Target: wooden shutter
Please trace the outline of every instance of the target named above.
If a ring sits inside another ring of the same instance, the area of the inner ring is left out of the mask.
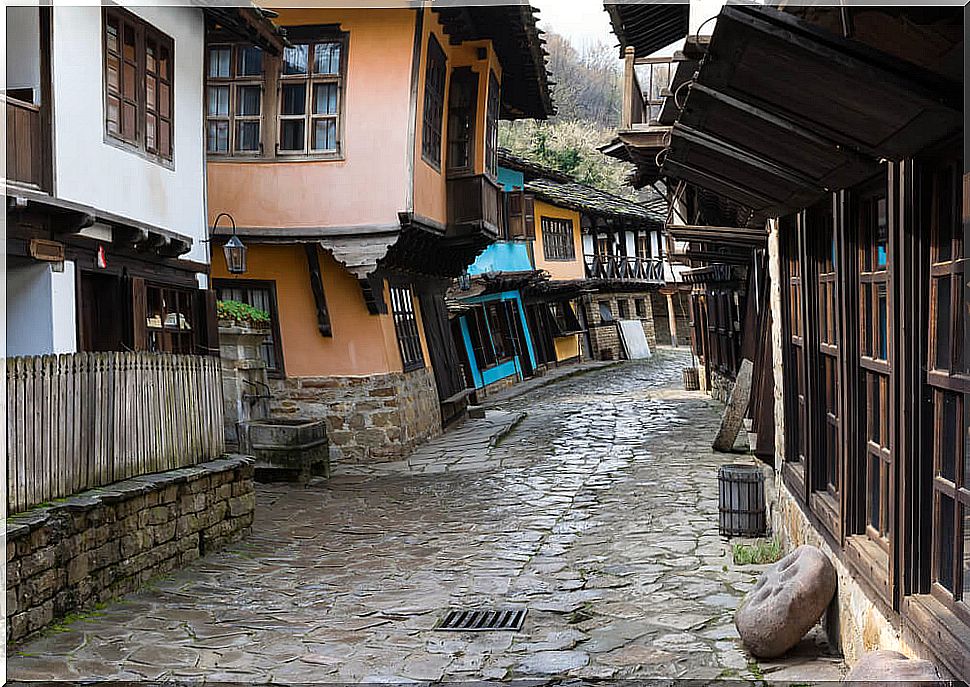
[[[220,354],[218,329],[217,300],[217,295],[214,288],[198,292],[198,311],[202,320],[201,330],[204,335],[204,339],[200,344],[205,347],[206,355],[216,356]]]
[[[525,237],[534,239],[536,235],[535,216],[535,200],[533,195],[527,194],[523,194],[523,218],[525,233]]]
[[[511,238],[524,238],[526,235],[525,231],[524,212],[524,193],[520,190],[515,190],[506,193],[508,204],[508,236]]]
[[[131,277],[131,284],[132,347],[135,351],[142,351],[148,349],[147,334],[147,301],[145,279],[140,277]]]

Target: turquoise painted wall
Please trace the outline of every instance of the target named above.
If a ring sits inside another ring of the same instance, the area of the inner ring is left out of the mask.
[[[518,171],[512,170],[499,166],[497,170],[497,180],[499,184],[503,186],[503,191],[511,191],[514,187],[523,188],[525,183],[523,173]]]
[[[463,340],[471,367],[472,376],[475,388],[481,388],[496,381],[516,375],[522,368],[520,356],[513,356],[513,359],[484,370],[480,369],[480,363],[476,359],[473,349],[466,315],[460,318],[460,327]],[[519,291],[509,291],[496,294],[492,294],[465,299],[466,303],[481,304],[491,302],[512,300],[516,302],[531,367],[535,370],[536,364],[536,358],[530,330],[526,319],[524,306]]]
[[[485,250],[468,269],[468,274],[472,276],[488,273],[503,272],[532,271],[534,268],[531,262],[527,245],[523,242],[499,241],[488,246]]]

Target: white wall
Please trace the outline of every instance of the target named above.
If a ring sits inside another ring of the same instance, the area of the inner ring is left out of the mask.
[[[56,196],[154,225],[194,238],[193,250],[185,258],[206,262],[206,251],[202,240],[207,238],[204,191],[203,90],[203,57],[204,23],[202,10],[188,7],[132,7],[128,9],[172,38],[175,45],[174,170],[105,142],[102,31],[102,12],[99,6],[78,7],[56,6],[53,11],[52,48],[55,130]]]
[[[65,261],[63,272],[54,272],[49,263],[33,263],[26,265],[8,265],[6,284],[6,355],[11,356],[72,353],[77,351],[76,330],[75,267],[73,262]]]
[[[34,103],[39,102],[40,74],[40,40],[39,11],[37,7],[19,6],[6,8],[6,88],[11,89],[30,88],[34,90]]]
[[[710,18],[718,16],[726,0],[688,0],[690,7],[688,26],[689,28],[688,35],[712,35],[716,21]],[[682,50],[685,39],[681,39],[651,54],[650,57],[672,57],[676,51]]]

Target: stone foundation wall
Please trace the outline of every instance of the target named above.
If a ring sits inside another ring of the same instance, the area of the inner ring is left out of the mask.
[[[595,294],[590,301],[584,304],[586,319],[589,331],[591,348],[591,359],[596,360],[619,360],[623,358],[623,349],[615,321],[601,325],[600,302],[608,303],[614,319],[620,319],[619,300],[625,300],[627,305],[626,319],[637,319],[641,321],[646,339],[652,350],[656,348],[658,341],[655,325],[650,292],[636,292],[617,294]],[[640,299],[644,300],[644,316],[637,316],[635,301]]]
[[[290,378],[273,382],[273,414],[283,417],[289,415],[326,420],[332,460],[354,463],[398,460],[406,456],[419,444],[440,434],[442,430],[438,396],[431,368],[424,368],[413,372],[365,376],[309,377]]]
[[[236,456],[188,468],[135,478],[83,493],[9,518],[6,527],[7,642],[17,642],[43,629],[54,620],[134,590],[156,576],[178,568],[251,532],[255,503],[252,459]]]

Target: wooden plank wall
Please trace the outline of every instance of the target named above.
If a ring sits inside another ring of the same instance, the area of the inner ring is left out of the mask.
[[[141,353],[108,352],[8,358],[7,363],[8,514],[17,513],[47,501],[136,476],[180,468],[218,458],[224,451],[222,384],[219,360],[212,357]]]

